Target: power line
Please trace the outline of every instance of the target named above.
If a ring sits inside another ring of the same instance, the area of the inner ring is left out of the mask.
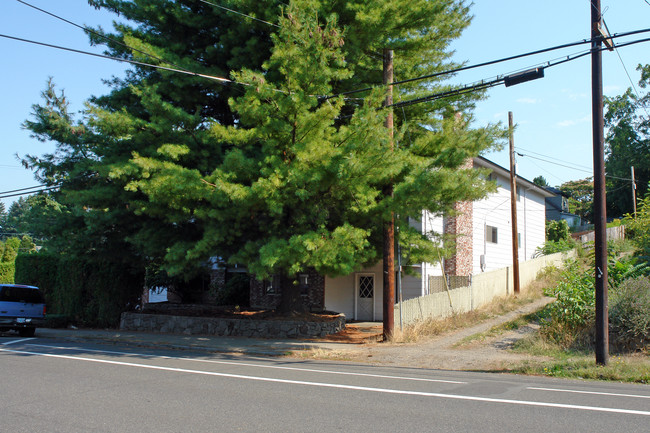
[[[516,152],[518,156],[531,158],[551,164],[563,167],[572,169],[578,171],[585,172],[593,175],[593,171],[584,170],[577,168],[574,166],[570,166],[551,161],[541,158]],[[626,178],[608,175],[604,176],[611,179],[627,181],[632,181],[632,178]]]
[[[0,191],[0,194],[4,194],[17,192],[26,191],[34,189],[44,188],[44,185],[38,185],[36,186],[28,187],[19,189],[4,191]],[[57,186],[59,185],[54,185]]]
[[[269,25],[279,28],[280,26],[276,24],[263,20],[257,18],[240,12],[205,0],[197,0],[199,1],[206,4],[222,9],[235,14],[246,17],[253,20]]]
[[[539,156],[551,159],[562,162],[565,161],[544,154],[538,153],[522,147],[520,146],[516,146],[517,149],[520,149],[529,153]],[[583,168],[583,169],[592,171],[594,169],[591,167],[583,166],[575,164],[574,163],[574,167],[578,167]]]
[[[26,39],[3,34],[0,34],[0,37],[38,45],[86,55],[127,63],[164,70],[172,72],[176,72],[212,80],[225,84],[229,84],[231,83],[243,85],[249,85],[220,77],[203,74],[181,69],[170,68],[158,65],[151,64],[134,60],[115,57],[91,52],[55,45]]]
[[[27,6],[51,16],[66,23],[76,27],[84,31],[95,35],[108,41],[124,47],[132,51],[138,52],[166,64],[182,69],[184,68],[156,56],[152,54],[130,46],[120,41],[93,30],[93,29],[83,26],[50,12],[41,8],[37,7],[22,0],[15,0]]]
[[[439,99],[485,89],[496,86],[504,82],[507,76],[503,75],[496,78],[490,81],[484,82],[479,82],[476,84],[464,86],[463,87],[410,100],[391,105],[391,107],[398,107],[412,105],[418,103],[436,100]],[[590,50],[575,54],[566,56],[560,60],[547,62],[539,64],[544,69],[560,65],[568,62],[573,61],[591,54],[592,50]],[[618,45],[622,47],[640,43],[650,41],[650,38],[645,38]],[[608,50],[606,48],[601,48],[600,51]]]
[[[579,45],[592,43],[592,38],[559,45],[512,56],[502,58],[473,65],[461,67],[436,73],[403,80],[394,82],[390,85],[398,85],[442,76],[486,66],[526,57]],[[636,34],[650,32],[650,28],[637,30],[615,34],[610,37],[614,38],[634,35]],[[373,90],[373,86],[360,89],[353,90],[330,96],[328,98]]]
[[[618,57],[626,75],[638,99],[642,99],[641,98],[638,91],[632,79],[624,62],[616,44],[612,43],[612,45]],[[650,119],[650,115],[647,110],[644,104],[641,105],[646,114]],[[609,30],[607,24],[603,18],[603,23],[608,34]]]
[[[26,195],[39,193],[54,190],[59,188],[59,186],[52,186],[54,187],[41,188],[43,189],[26,192],[11,194],[0,195],[0,199],[15,197]]]

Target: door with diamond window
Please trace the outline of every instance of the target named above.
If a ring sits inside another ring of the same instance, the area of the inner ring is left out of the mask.
[[[374,321],[374,302],[375,282],[375,278],[373,274],[358,274],[356,280],[357,289],[356,316],[356,320],[367,321]]]

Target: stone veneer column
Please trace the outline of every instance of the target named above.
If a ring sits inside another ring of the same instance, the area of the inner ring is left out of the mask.
[[[455,254],[449,259],[445,259],[444,264],[444,270],[447,275],[462,276],[467,276],[472,275],[473,269],[473,202],[457,202],[454,206],[455,216],[444,217],[444,233],[449,235],[454,235],[456,240],[455,247]],[[473,167],[473,160],[469,159],[460,169],[464,169]]]

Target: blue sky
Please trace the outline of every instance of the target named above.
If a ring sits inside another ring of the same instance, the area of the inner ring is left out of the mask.
[[[592,164],[590,57],[547,69],[542,79],[507,88],[501,86],[491,89],[486,100],[479,103],[475,112],[476,125],[497,121],[507,125],[508,111],[512,111],[517,128],[514,138],[516,150],[526,156],[517,156],[518,173],[530,180],[542,174],[552,186],[590,176]],[[100,95],[107,91],[101,80],[124,72],[125,66],[116,62],[0,38],[0,51],[5,56],[0,71],[0,192],[37,185],[31,172],[22,168],[15,155],[40,155],[54,151],[53,143],[40,143],[19,125],[30,116],[32,104],[38,103],[48,77],[52,77],[59,88],[65,89],[72,111],[82,110],[84,101],[91,95]],[[590,25],[590,0],[476,0],[471,10],[475,18],[462,37],[453,44],[456,59],[475,64],[588,38]],[[3,0],[0,6],[0,33],[88,51],[101,52],[98,47],[89,47],[85,34],[80,30],[13,0]],[[631,84],[623,64],[636,87],[639,77],[636,65],[650,63],[650,42],[603,53],[604,94],[610,97],[624,92]],[[650,5],[644,0],[602,0],[604,18],[611,33],[618,33],[650,27]],[[77,23],[110,28],[114,15],[88,7],[86,0],[26,0],[30,3]],[[589,47],[585,45],[461,73],[451,79],[454,83],[465,84],[513,72],[583,51]],[[507,150],[485,156],[506,168],[509,163]],[[650,37],[648,33],[624,39],[629,40]],[[4,198],[7,208],[15,198]]]

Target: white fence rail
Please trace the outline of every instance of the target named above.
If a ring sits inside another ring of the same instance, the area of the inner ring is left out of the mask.
[[[512,268],[509,267],[472,276],[470,285],[421,297],[410,299],[401,303],[402,323],[406,325],[431,318],[443,318],[453,314],[471,311],[484,305],[496,298],[507,296],[513,292],[513,279]],[[561,267],[566,259],[575,257],[575,250],[567,253],[557,253],[519,263],[520,285],[522,292],[532,282],[534,281],[541,270],[549,266]],[[400,316],[400,304],[396,304],[394,311],[396,322]]]

